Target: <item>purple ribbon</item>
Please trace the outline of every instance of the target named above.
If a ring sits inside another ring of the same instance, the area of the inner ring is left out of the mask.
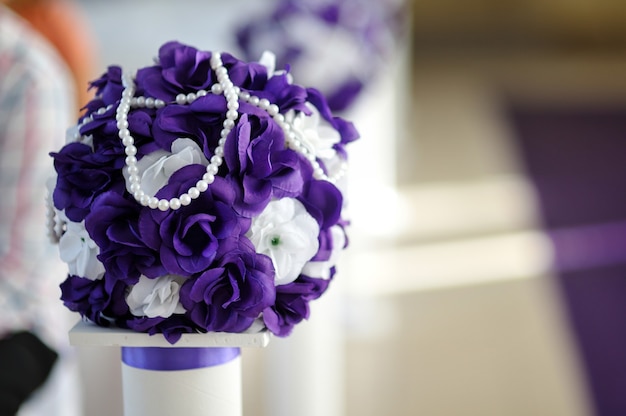
[[[152,347],[122,347],[122,361],[127,365],[136,368],[148,370],[167,371],[177,371],[202,368],[221,365],[232,360],[240,355],[240,348],[232,347],[211,347],[197,348],[175,347],[170,348]]]

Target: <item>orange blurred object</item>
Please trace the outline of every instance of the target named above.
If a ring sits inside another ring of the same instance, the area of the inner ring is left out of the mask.
[[[91,92],[87,91],[89,82],[96,77],[96,61],[95,42],[80,10],[71,0],[9,0],[6,5],[28,22],[52,44],[57,50],[68,66],[74,78],[77,95],[76,99],[78,108],[83,107],[92,97]]]

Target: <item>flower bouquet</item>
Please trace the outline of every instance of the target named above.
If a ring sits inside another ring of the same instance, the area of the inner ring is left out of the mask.
[[[333,116],[322,93],[296,84],[287,70],[276,70],[271,54],[265,54],[260,62],[244,62],[227,53],[212,53],[175,42],[164,43],[154,64],[129,75],[116,65],[91,84],[96,93],[77,125],[69,130],[67,143],[52,155],[57,176],[50,187],[49,231],[70,271],[61,286],[62,300],[67,307],[97,326],[120,328],[153,335],[160,333],[173,345],[185,334],[212,333],[247,333],[265,330],[284,337],[309,314],[309,302],[323,295],[334,275],[337,256],[347,245],[343,195],[347,160],[346,145],[359,137],[352,123]]]

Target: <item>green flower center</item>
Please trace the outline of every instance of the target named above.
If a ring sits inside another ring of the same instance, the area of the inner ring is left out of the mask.
[[[271,240],[270,242],[272,246],[278,246],[280,243],[280,237],[278,236],[274,236]]]

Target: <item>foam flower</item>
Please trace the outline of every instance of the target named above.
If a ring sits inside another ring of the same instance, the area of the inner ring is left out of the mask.
[[[257,251],[270,257],[275,269],[275,285],[282,285],[293,282],[299,275],[304,265],[315,255],[319,246],[317,238],[319,231],[319,225],[299,201],[289,198],[285,198],[270,202],[263,212],[253,220],[251,228],[247,235],[254,245]]]
[[[105,272],[104,265],[98,260],[99,248],[89,235],[84,225],[84,221],[80,223],[76,223],[71,221],[66,221],[66,229],[59,239],[59,246],[60,258],[68,264],[69,274],[79,276],[93,280],[101,279]]]
[[[161,276],[155,279],[150,279],[142,275],[137,283],[131,288],[126,297],[126,301],[132,314],[136,316],[145,316],[149,318],[160,317],[166,318],[175,313],[180,314],[186,312],[179,300],[179,294],[180,288],[186,279],[182,276],[170,275]]]

